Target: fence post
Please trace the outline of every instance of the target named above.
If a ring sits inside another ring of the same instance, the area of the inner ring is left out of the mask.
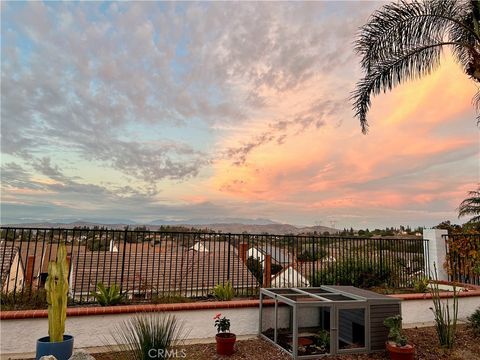
[[[264,270],[263,277],[264,275],[263,286],[265,288],[269,288],[271,285],[271,255],[265,255],[264,262]]]
[[[227,273],[227,281],[230,281],[230,272],[231,256],[230,252],[231,242],[231,235],[229,232],[228,237],[228,254]]]
[[[445,239],[443,235],[448,235],[448,231],[443,229],[423,229],[423,238],[428,241],[428,267],[431,274],[427,275],[433,275],[434,267],[434,263],[437,269],[437,274],[438,280],[448,281],[448,274],[444,267],[444,264],[446,259],[446,255]]]
[[[119,283],[120,289],[120,294],[123,294],[123,287],[124,273],[125,257],[126,253],[127,235],[127,229],[125,229],[124,232],[124,240],[122,258],[122,266],[121,270],[120,285]]]

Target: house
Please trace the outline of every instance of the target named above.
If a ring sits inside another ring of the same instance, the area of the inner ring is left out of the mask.
[[[228,243],[225,251],[198,251],[193,249],[187,250],[182,247],[166,252],[129,251],[125,252],[121,248],[116,252],[105,251],[80,253],[73,259],[70,283],[71,287],[70,291],[72,298],[89,298],[91,293],[100,282],[107,286],[115,284],[120,285],[129,298],[146,298],[151,294],[174,293],[186,296],[206,296],[211,293],[217,284],[224,284],[229,280],[237,292],[259,286],[256,279],[240,259],[234,247],[228,248]],[[204,246],[196,248],[206,250]]]
[[[272,264],[279,265],[284,267],[292,263],[295,257],[283,248],[271,245],[258,245],[260,246],[251,247],[247,252],[247,258],[251,257],[259,260],[263,267],[264,260],[266,255],[270,255]]]
[[[289,265],[284,268],[278,273],[272,277],[271,282],[271,287],[309,287],[310,283],[306,277],[302,275],[302,273],[293,265]]]
[[[1,288],[2,292],[7,293],[13,292],[22,289],[24,282],[25,277],[24,274],[24,267],[21,258],[19,248],[16,246],[1,243],[0,248],[0,269],[1,273],[0,277],[1,281]]]

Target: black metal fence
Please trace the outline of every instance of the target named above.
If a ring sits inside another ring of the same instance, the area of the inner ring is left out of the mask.
[[[476,285],[480,285],[480,233],[475,233],[468,234],[454,234],[444,235],[446,250],[446,262],[444,265],[446,268],[449,276],[449,280],[452,281]]]
[[[237,295],[255,296],[259,287],[316,286],[323,284],[353,285],[362,287],[383,286],[398,288],[411,286],[415,280],[428,274],[428,240],[413,238],[398,239],[349,237],[235,234],[189,232],[134,231],[130,230],[14,228],[1,227],[0,264],[3,297],[8,296],[14,304],[16,297],[32,296],[43,288],[47,275],[49,261],[55,260],[59,243],[64,242],[67,247],[70,270],[69,282],[71,302],[81,304],[95,301],[92,293],[99,283],[109,286],[115,284],[119,286],[122,294],[133,301],[155,301],[166,296],[199,297],[209,296],[217,284],[231,283]]]

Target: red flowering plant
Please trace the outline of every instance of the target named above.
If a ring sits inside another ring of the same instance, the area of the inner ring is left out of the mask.
[[[215,321],[214,325],[217,329],[217,333],[225,333],[230,332],[230,320],[224,316],[223,317],[222,319],[221,315],[223,314],[219,313],[213,318]]]

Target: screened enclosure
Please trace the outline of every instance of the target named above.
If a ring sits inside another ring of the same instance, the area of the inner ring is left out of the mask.
[[[388,334],[388,330],[383,324],[384,319],[401,313],[400,300],[383,295],[349,286],[323,286],[313,288],[267,288],[261,289],[260,298],[260,309],[259,334],[296,359],[307,359],[336,354],[349,353],[369,352],[379,350],[384,350]]]

